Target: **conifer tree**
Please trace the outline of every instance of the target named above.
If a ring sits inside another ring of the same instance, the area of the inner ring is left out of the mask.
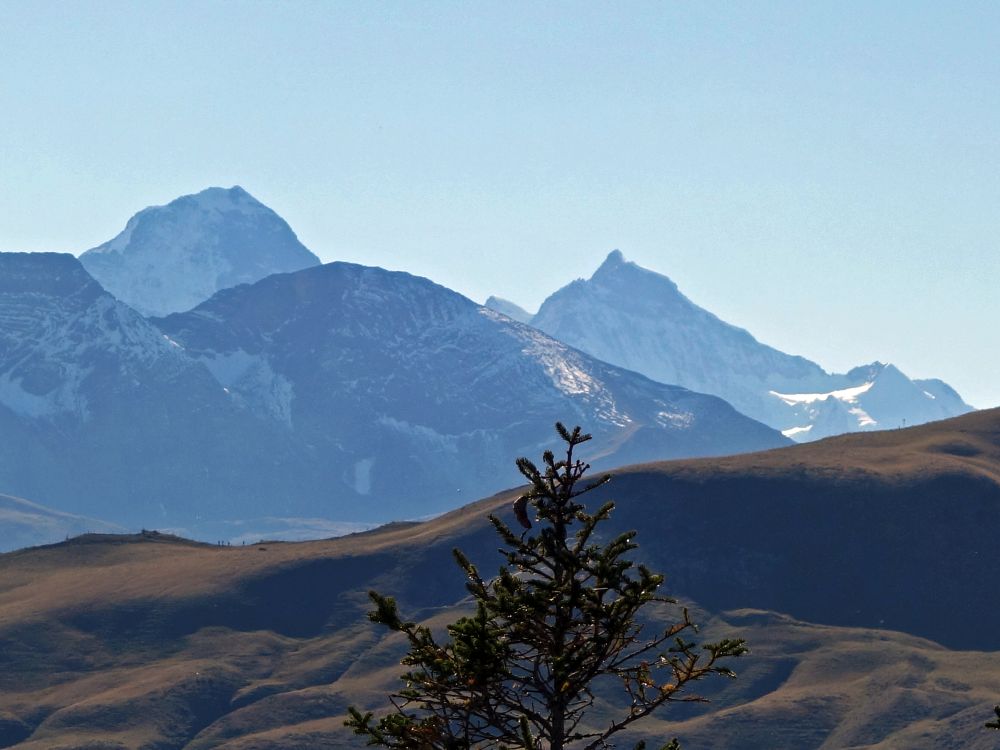
[[[610,480],[608,476],[586,483],[581,481],[589,466],[574,456],[574,450],[591,436],[555,425],[566,446],[564,459],[545,451],[541,470],[524,457],[516,464],[529,483],[528,491],[514,502],[514,514],[523,530],[518,534],[496,516],[489,517],[504,545],[500,551],[504,561],[497,576],[487,580],[459,549],[454,551],[475,603],[475,612],[447,626],[448,640],[440,642],[428,627],[403,620],[393,599],[369,592],[375,606],[370,619],[406,636],[410,649],[403,659],[405,687],[390,697],[394,710],[379,720],[352,707],[347,725],[373,745],[404,750],[468,750],[476,748],[539,750],[591,750],[612,747],[611,738],[669,702],[704,700],[688,691],[691,683],[712,674],[735,676],[721,661],[747,653],[742,639],[699,645],[687,639],[697,628],[682,607],[674,622],[643,627],[639,611],[653,603],[677,604],[658,592],[664,578],[627,559],[636,547],[633,530],[601,544],[597,528],[608,519],[615,505],[608,502],[591,515],[577,498]],[[662,748],[680,748],[675,739]]]

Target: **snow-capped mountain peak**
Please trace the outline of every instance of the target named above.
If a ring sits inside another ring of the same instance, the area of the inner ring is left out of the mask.
[[[787,405],[794,416],[794,426],[783,429],[783,434],[794,439],[816,439],[850,431],[898,428],[949,417],[969,410],[957,393],[941,382],[943,388],[923,385],[925,381],[913,381],[894,365],[876,362],[854,368],[842,377],[850,385],[825,392],[789,394],[771,391],[772,396]]]
[[[800,441],[861,429],[875,429],[919,423],[965,413],[970,409],[950,387],[938,381],[913,381],[893,365],[876,362],[860,366],[843,375],[830,374],[806,358],[789,355],[759,342],[747,331],[727,323],[688,299],[669,278],[627,260],[619,250],[611,252],[589,280],[576,280],[548,297],[530,323],[560,340],[610,363],[632,369],[660,382],[676,384],[724,398],[741,411]]]
[[[531,323],[556,338],[611,363],[634,370],[660,382],[678,384],[696,391],[720,395],[748,415],[766,422],[770,412],[767,391],[792,392],[786,386],[823,382],[824,372],[817,365],[799,357],[790,356],[757,342],[747,331],[727,323],[690,301],[671,279],[626,260],[620,251],[613,251],[589,280],[578,279],[548,297]]]
[[[133,216],[119,235],[102,245],[85,252],[80,259],[87,271],[114,295],[144,313],[162,315],[190,309],[221,289],[244,283],[251,283],[273,273],[292,271],[319,264],[318,258],[302,245],[284,219],[238,186],[226,189],[215,187],[175,199],[165,206],[148,207]]]
[[[222,212],[235,211],[247,214],[260,212],[275,213],[258,201],[238,184],[230,188],[210,187],[196,194],[179,199],[180,201],[189,200],[196,204],[203,210],[214,210]]]

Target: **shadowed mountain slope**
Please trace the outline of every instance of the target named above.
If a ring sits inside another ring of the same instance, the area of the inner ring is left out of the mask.
[[[957,647],[1000,648],[1000,608],[982,595],[998,557],[994,539],[1000,527],[1000,410],[991,410],[904,430],[848,435],[780,451],[707,461],[672,462],[628,469],[615,482],[614,494],[629,498],[630,525],[669,537],[678,562],[669,566],[674,584],[714,610],[742,606],[776,609],[816,622],[905,630]],[[648,524],[641,508],[656,509]]]
[[[657,458],[723,454],[787,445],[782,435],[742,415],[720,399],[652,381],[640,375],[603,363],[430,281],[404,273],[344,263],[333,263],[223,291],[194,310],[154,321],[167,336],[214,373],[220,384],[254,415],[272,420],[300,442],[318,486],[348,485],[352,493],[332,499],[342,507],[352,505],[351,519],[386,521],[443,511],[517,481],[507,456],[539,452],[559,417],[589,424],[595,437],[589,459],[606,466]],[[318,514],[319,502],[301,503],[308,514]]]
[[[1000,509],[1000,412],[993,410],[903,431],[851,436],[744,457],[653,464],[622,469],[602,491],[616,499],[615,528],[637,527],[640,559],[667,573],[667,591],[698,602],[707,637],[737,634],[748,637],[754,652],[738,665],[740,679],[706,687],[715,702],[705,707],[671,707],[645,729],[654,740],[678,734],[689,747],[722,747],[742,750],[991,748],[996,737],[981,729],[1000,690],[1000,656],[942,647],[996,649],[1000,643],[1000,610],[988,598],[999,556],[994,541]],[[510,517],[512,491],[420,524],[402,524],[328,541],[260,544],[235,548],[206,546],[151,533],[131,537],[95,536],[0,556],[0,745],[25,748],[116,747],[271,749],[357,746],[340,725],[348,704],[379,707],[398,674],[399,642],[368,626],[366,588],[396,595],[406,615],[438,624],[450,619],[466,594],[449,550],[461,546],[485,572],[497,567],[496,540],[484,516],[491,511]]]
[[[52,508],[139,527],[190,520],[208,512],[219,515],[239,513],[240,498],[273,497],[288,490],[288,478],[275,477],[268,464],[295,467],[295,458],[262,421],[237,406],[204,366],[189,357],[133,309],[108,294],[71,255],[49,253],[0,253],[0,436],[0,487],[5,492],[41,502]]]

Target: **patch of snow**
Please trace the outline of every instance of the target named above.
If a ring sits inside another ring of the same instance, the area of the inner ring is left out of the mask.
[[[553,383],[560,391],[568,395],[583,394],[592,394],[596,389],[595,382],[589,374],[564,358],[543,356],[540,359]]]
[[[814,425],[810,424],[809,425],[790,428],[782,431],[783,435],[794,440],[799,440],[805,437],[812,429]]]
[[[79,393],[80,383],[89,372],[81,368],[71,368],[57,388],[47,393],[41,394],[31,393],[23,387],[23,382],[9,372],[0,377],[0,403],[19,416],[31,418],[46,418],[65,413],[74,413],[85,419],[89,416],[86,399]]]
[[[461,436],[445,435],[429,427],[415,424],[383,415],[378,418],[377,423],[389,428],[398,433],[412,437],[423,443],[434,445],[436,450],[457,454],[459,450],[458,439]]]
[[[53,415],[59,411],[54,399],[47,395],[40,395],[29,393],[22,387],[20,382],[11,378],[9,373],[5,373],[0,379],[0,403],[7,407],[17,415],[35,418]]]
[[[878,427],[878,422],[874,419],[863,409],[859,407],[856,407],[848,409],[849,413],[856,418],[859,429],[870,429]]]
[[[598,419],[620,427],[628,426],[634,421],[627,415],[619,411],[610,391],[587,367],[587,362],[578,352],[529,325],[514,322],[502,313],[482,306],[478,311],[482,316],[504,324],[503,331],[520,342],[521,354],[526,355],[539,364],[555,388],[566,396],[581,398],[594,412]]]
[[[597,420],[623,428],[633,423],[633,419],[629,416],[618,411],[614,402],[609,396],[603,399],[605,405],[598,408],[595,413]]]
[[[212,210],[221,212],[236,211],[242,214],[249,216],[264,212],[271,213],[270,209],[257,201],[240,187],[236,186],[230,189],[215,187],[206,189],[191,196],[195,203],[203,210]]]
[[[688,428],[694,423],[694,415],[689,412],[671,412],[661,411],[656,414],[656,421],[661,425],[665,427],[682,428]]]
[[[846,403],[857,403],[857,398],[872,388],[874,381],[858,386],[822,393],[808,393],[788,394],[770,391],[770,395],[777,397],[790,406],[801,404],[808,404],[825,400],[831,397]]]
[[[604,388],[580,364],[576,357],[572,356],[570,349],[538,331],[527,326],[523,326],[518,330],[525,334],[522,352],[539,362],[555,387],[563,393],[569,395],[593,394]],[[481,308],[483,314],[496,319],[500,319],[500,314],[486,308]]]
[[[291,382],[280,374],[275,372],[266,358],[239,349],[229,353],[223,354],[212,353],[199,358],[228,393],[235,391],[249,404],[264,411],[267,415],[292,428],[292,403],[294,399],[294,388]]]
[[[372,483],[371,471],[375,463],[375,457],[369,457],[356,462],[354,466],[354,480],[353,485],[356,492],[361,495],[365,496],[370,494]]]

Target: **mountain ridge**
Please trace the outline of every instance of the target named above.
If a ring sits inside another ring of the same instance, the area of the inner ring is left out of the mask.
[[[355,488],[384,496],[397,496],[405,487],[381,484],[406,475],[406,492],[415,493],[414,478],[440,473],[468,494],[474,477],[479,491],[498,488],[494,455],[531,451],[565,413],[590,416],[601,452],[591,458],[608,462],[615,456],[669,455],[678,450],[714,454],[747,447],[757,440],[771,447],[782,444],[761,426],[742,417],[720,400],[661,384],[591,359],[534,329],[501,316],[434,282],[410,274],[345,263],[331,263],[223,291],[194,310],[154,320],[162,332],[215,373],[221,385],[253,408],[279,412],[317,450],[354,466]],[[399,458],[387,461],[385,451],[395,444]]]
[[[580,278],[551,294],[530,323],[556,338],[604,360],[644,374],[661,382],[669,382],[722,397],[742,412],[802,441],[850,431],[894,427],[953,416],[972,410],[951,387],[938,381],[927,381],[930,391],[900,374],[895,367],[881,363],[858,367],[843,375],[829,374],[815,363],[758,342],[748,331],[726,322],[689,300],[671,279],[626,260],[620,250],[612,251],[588,281]],[[846,390],[868,385],[864,390],[843,394]],[[871,416],[881,411],[881,420]]]
[[[675,455],[711,454],[778,446],[787,442],[778,433],[737,413],[720,399],[660,384],[595,360],[424,278],[351,264],[316,266],[223,290],[191,312],[150,321],[103,289],[70,255],[0,254],[0,429],[0,489],[70,513],[101,518],[130,528],[157,526],[208,538],[252,538],[278,532],[293,535],[439,513],[515,480],[514,470],[499,464],[500,456],[533,452],[558,418],[593,422],[596,436],[593,460],[604,465]]]

